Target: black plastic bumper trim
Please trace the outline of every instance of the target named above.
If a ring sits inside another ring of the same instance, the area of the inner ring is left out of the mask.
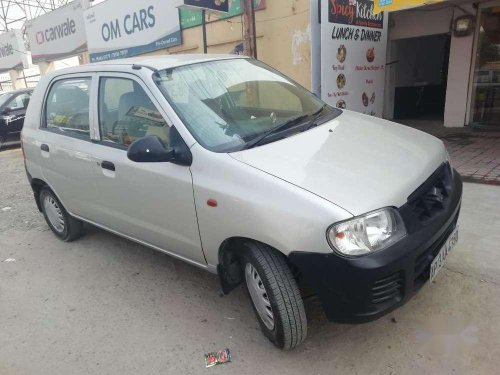
[[[448,203],[443,211],[431,221],[427,223],[392,246],[380,252],[356,258],[342,257],[334,253],[292,252],[289,256],[290,262],[298,268],[305,284],[317,293],[329,320],[344,323],[360,323],[375,320],[407,302],[428,279],[430,262],[417,276],[415,269],[417,260],[425,253],[435,254],[456,226],[462,198],[462,183],[459,174],[454,170],[453,185]],[[384,279],[393,284],[384,290]],[[385,291],[379,295],[389,298],[378,298],[374,294],[381,290]],[[406,216],[402,214],[404,221]]]

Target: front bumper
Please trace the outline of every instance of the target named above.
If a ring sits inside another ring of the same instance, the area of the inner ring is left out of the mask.
[[[374,320],[407,302],[429,278],[432,261],[456,226],[459,214],[462,194],[462,183],[459,175],[455,170],[450,181],[449,195],[443,209],[430,220],[420,224],[408,204],[398,208],[407,227],[408,235],[396,244],[380,252],[356,258],[342,257],[334,253],[326,254],[303,252],[293,252],[288,256],[291,263],[298,268],[300,275],[306,285],[314,290],[319,297],[329,320],[344,323],[360,323]]]

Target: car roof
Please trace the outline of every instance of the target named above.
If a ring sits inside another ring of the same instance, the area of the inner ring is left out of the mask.
[[[165,69],[170,68],[204,62],[219,60],[223,60],[239,58],[247,58],[246,56],[227,54],[176,54],[174,55],[148,56],[131,57],[131,58],[112,60],[87,64],[73,67],[61,69],[51,73],[51,75],[58,75],[85,72],[89,72],[99,70],[99,68],[104,68],[108,71],[114,68],[121,70],[127,66],[131,67],[135,65],[149,68],[155,70]]]

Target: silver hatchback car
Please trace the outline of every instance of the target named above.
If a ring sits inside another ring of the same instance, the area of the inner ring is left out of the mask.
[[[26,168],[36,202],[55,235],[65,241],[72,241],[82,234],[82,224],[86,222],[181,259],[218,275],[225,294],[244,282],[264,333],[278,348],[293,349],[307,337],[307,323],[301,291],[312,290],[318,296],[330,321],[354,323],[374,320],[406,302],[426,281],[435,277],[458,237],[457,225],[462,193],[461,178],[451,166],[443,142],[427,134],[384,120],[330,107],[298,84],[259,61],[238,56],[183,55],[133,59],[86,65],[50,73],[40,81],[31,99],[22,136]]]

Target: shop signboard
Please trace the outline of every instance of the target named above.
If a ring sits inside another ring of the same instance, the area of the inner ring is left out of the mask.
[[[123,6],[123,0],[108,0],[84,11],[88,48],[91,62],[102,61],[133,56],[160,49],[171,47],[182,44],[182,37],[180,29],[179,14],[175,2],[162,0],[147,0],[139,2],[134,2],[133,6]]]
[[[445,1],[446,0],[375,0],[374,5],[373,13],[376,14],[383,11],[387,11],[387,12],[413,8],[438,3]]]
[[[373,14],[373,0],[329,0],[322,1],[321,18],[321,97],[328,103],[334,106],[380,117],[383,111],[387,34],[387,13]]]
[[[202,24],[202,11],[186,8],[179,8],[179,12],[180,18],[181,29],[185,29],[198,26]]]
[[[228,4],[230,0],[184,0],[184,5],[186,6],[198,8],[215,11],[222,12],[228,12],[229,8]]]
[[[195,9],[183,8],[179,8],[181,23],[181,28],[184,29],[201,25],[202,23],[201,11]],[[241,3],[241,0],[228,0],[228,13],[221,13],[220,19],[225,19],[237,16],[242,14],[243,10]],[[254,9],[258,11],[266,8],[266,0],[254,0]],[[208,19],[207,22],[211,22]]]
[[[27,54],[21,32],[20,30],[11,30],[0,35],[0,74],[9,70],[20,70],[24,68],[29,68]]]
[[[229,9],[229,10],[228,14],[223,16],[228,18],[240,15],[243,13],[243,8],[242,1],[245,1],[243,0],[234,0],[232,1],[230,0]],[[254,10],[256,11],[261,10],[266,8],[266,0],[254,0]]]
[[[45,14],[26,23],[26,30],[29,40],[33,63],[45,61],[51,61],[76,55],[87,50],[87,44],[83,14],[85,8],[88,8],[88,0],[83,1],[77,0],[46,14]]]

